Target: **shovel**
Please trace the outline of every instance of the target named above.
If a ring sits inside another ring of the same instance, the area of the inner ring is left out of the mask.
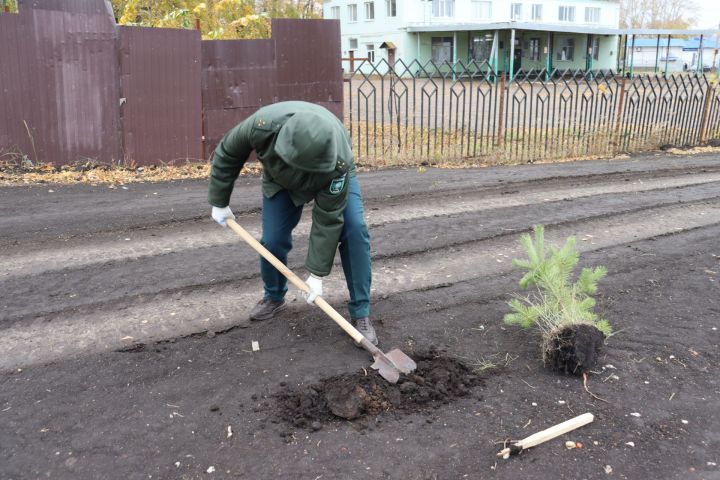
[[[374,362],[371,366],[384,378],[391,383],[397,383],[400,373],[408,374],[416,369],[416,363],[398,348],[385,353],[366,339],[359,331],[322,298],[318,296],[313,303],[319,307],[334,321],[360,346],[369,352],[374,357]],[[292,283],[302,291],[309,292],[309,287],[285,265],[236,222],[230,218],[226,220],[228,226],[269,262]]]

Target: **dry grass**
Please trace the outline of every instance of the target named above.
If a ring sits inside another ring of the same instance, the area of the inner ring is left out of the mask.
[[[123,164],[100,164],[93,162],[76,163],[72,165],[58,166],[50,164],[34,164],[24,157],[6,155],[0,155],[0,184],[5,186],[49,183],[56,184],[85,184],[98,185],[102,184],[117,185],[145,182],[157,182],[175,180],[189,180],[208,179],[210,171],[210,164],[206,162],[190,162],[182,164],[153,166],[138,166]],[[242,175],[250,175],[257,174],[262,170],[259,163],[254,162],[247,165],[243,170]]]
[[[473,136],[465,132],[434,130],[425,128],[391,125],[366,127],[363,123],[352,125],[353,149],[356,153],[356,162],[360,171],[397,167],[420,167],[431,166],[437,168],[455,169],[529,163],[550,163],[613,158],[627,158],[627,153],[657,150],[666,143],[660,135],[662,128],[657,126],[644,134],[637,134],[618,137],[608,129],[585,131],[536,131],[532,129],[505,131],[504,140],[499,142],[494,136],[486,135]],[[95,184],[119,185],[142,182],[157,182],[175,180],[200,180],[209,178],[210,164],[206,162],[190,162],[179,164],[152,166],[137,166],[130,163],[103,164],[87,161],[64,166],[32,163],[27,156],[11,152],[0,152],[0,186],[50,183],[57,184]],[[720,153],[720,146],[698,146],[691,148],[669,148],[665,152],[677,155],[689,155],[705,153]],[[251,162],[243,170],[241,175],[258,175],[263,168],[258,162]]]
[[[678,155],[692,155],[706,153],[716,153],[720,154],[720,147],[716,146],[697,146],[690,148],[685,149],[675,148],[671,148],[666,150],[667,153]]]
[[[356,153],[358,164],[366,168],[403,167],[426,165],[441,168],[455,168],[532,163],[545,163],[618,157],[633,152],[654,151],[667,143],[662,125],[654,125],[644,131],[635,131],[618,135],[611,127],[576,129],[531,129],[507,129],[499,140],[493,132],[477,135],[462,132],[397,125],[366,125],[361,123],[352,125],[353,149]],[[675,136],[684,132],[672,131]]]

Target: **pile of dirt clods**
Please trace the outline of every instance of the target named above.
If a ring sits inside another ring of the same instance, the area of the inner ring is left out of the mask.
[[[296,427],[305,428],[330,420],[340,418],[351,420],[368,415],[373,416],[385,411],[398,410],[416,410],[424,407],[447,403],[455,398],[469,395],[472,388],[482,384],[482,377],[460,361],[435,351],[427,353],[415,353],[411,355],[417,363],[416,371],[408,375],[402,375],[398,383],[393,385],[381,377],[373,370],[361,371],[357,373],[334,376],[315,384],[304,386],[292,391],[280,393],[276,396],[279,416]]]

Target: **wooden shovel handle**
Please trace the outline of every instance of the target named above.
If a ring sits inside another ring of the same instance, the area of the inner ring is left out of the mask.
[[[255,250],[269,262],[293,284],[302,291],[309,293],[310,289],[306,283],[296,275],[284,264],[233,219],[228,218],[226,221],[228,226],[234,231]],[[344,330],[347,334],[351,336],[355,342],[359,344],[364,337],[359,331],[322,298],[319,295],[313,302],[321,309]]]
[[[538,445],[590,423],[595,419],[592,413],[586,413],[534,434],[516,443],[524,449],[530,448]]]
[[[594,421],[594,416],[590,413],[585,413],[530,436],[513,444],[511,448],[505,448],[496,455],[507,459],[512,453],[517,453],[522,450],[536,446],[590,423]]]

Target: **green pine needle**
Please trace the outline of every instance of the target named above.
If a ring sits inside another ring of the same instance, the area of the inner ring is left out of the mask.
[[[536,290],[531,298],[514,298],[509,302],[512,312],[505,315],[504,319],[506,323],[527,328],[537,325],[545,332],[554,331],[566,325],[583,323],[593,325],[608,336],[613,332],[608,320],[599,318],[594,311],[597,302],[590,296],[597,293],[598,283],[607,273],[606,267],[584,268],[573,283],[573,272],[579,261],[575,237],[569,237],[560,249],[553,246],[546,247],[544,236],[544,225],[536,225],[533,229],[533,236],[526,234],[521,236],[520,243],[527,255],[527,259],[514,259],[513,265],[526,271],[519,283],[523,290],[535,285]]]

